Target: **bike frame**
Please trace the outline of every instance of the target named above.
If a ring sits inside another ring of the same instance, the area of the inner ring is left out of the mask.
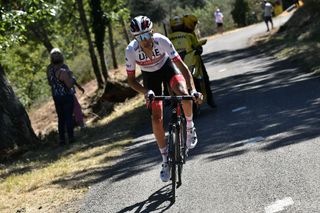
[[[186,161],[186,121],[182,107],[182,100],[192,100],[193,96],[188,95],[186,96],[155,96],[152,100],[164,100],[171,101],[171,115],[168,127],[169,134],[168,139],[168,162],[170,166],[171,170],[172,190],[172,202],[175,202],[175,192],[178,187],[182,185],[182,173],[183,165]]]

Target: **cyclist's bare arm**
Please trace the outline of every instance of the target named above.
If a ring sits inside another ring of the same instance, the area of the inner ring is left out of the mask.
[[[187,88],[191,90],[195,90],[195,87],[191,73],[188,68],[186,64],[181,60],[175,60],[174,62],[177,67],[181,72],[185,79],[187,84]]]
[[[136,91],[140,93],[145,94],[147,93],[147,89],[142,86],[136,79],[135,74],[128,74],[127,79],[129,86],[135,90]]]

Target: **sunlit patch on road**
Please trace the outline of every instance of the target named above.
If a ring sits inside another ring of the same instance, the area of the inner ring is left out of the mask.
[[[281,200],[278,200],[272,204],[266,207],[265,208],[265,213],[274,213],[282,211],[287,207],[294,204],[294,202],[292,198],[291,197],[287,197]]]
[[[253,144],[264,140],[264,137],[260,136],[252,138],[251,138],[246,141],[247,144]]]
[[[223,68],[225,69],[221,69],[217,72],[223,72],[227,70],[228,69]]]
[[[257,136],[257,137],[252,138],[239,141],[228,146],[231,147],[236,147],[241,144],[243,145],[248,144],[254,144],[258,142],[266,140],[265,139],[265,138],[261,136]]]

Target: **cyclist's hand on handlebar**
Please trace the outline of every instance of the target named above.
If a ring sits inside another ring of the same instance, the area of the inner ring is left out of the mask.
[[[202,93],[198,92],[195,90],[191,90],[190,95],[194,96],[194,99],[193,99],[196,104],[201,104],[203,101],[203,97]]]

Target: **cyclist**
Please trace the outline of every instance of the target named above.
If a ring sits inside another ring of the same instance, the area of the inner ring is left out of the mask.
[[[168,149],[165,139],[165,134],[163,126],[162,101],[154,101],[149,103],[149,96],[162,95],[162,83],[165,82],[176,95],[188,95],[188,89],[190,90],[190,94],[198,97],[193,100],[201,104],[202,94],[196,91],[192,77],[187,67],[178,54],[169,39],[163,35],[158,33],[154,33],[152,28],[153,24],[147,16],[137,16],[131,20],[130,30],[135,39],[130,42],[126,49],[126,63],[127,79],[130,86],[136,91],[145,95],[147,105],[151,104],[151,109],[152,127],[163,161],[160,177],[163,182],[169,181],[170,177],[170,169],[167,161]],[[193,121],[192,106],[192,101],[183,101],[183,108],[187,122],[187,146],[190,150],[195,147],[198,141]],[[138,82],[135,76],[136,65],[140,65],[143,79],[143,86]]]

